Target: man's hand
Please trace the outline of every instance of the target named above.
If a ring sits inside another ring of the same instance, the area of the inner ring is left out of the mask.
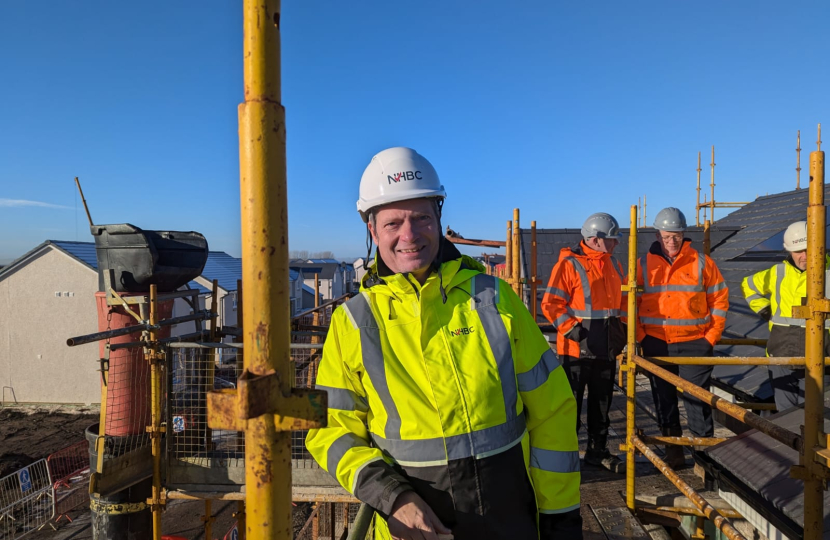
[[[575,342],[579,343],[584,340],[588,337],[588,330],[583,327],[581,323],[577,323],[570,331],[566,333],[564,337]]]
[[[388,522],[390,532],[394,540],[439,540],[439,535],[448,535],[452,532],[442,524],[433,511],[420,496],[413,491],[406,491],[398,496],[394,504]]]
[[[758,316],[762,319],[766,321],[770,321],[772,315],[771,308],[770,306],[766,306],[758,312]]]

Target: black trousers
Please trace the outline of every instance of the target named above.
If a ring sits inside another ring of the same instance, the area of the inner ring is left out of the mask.
[[[588,392],[587,417],[588,452],[604,453],[607,447],[607,439],[610,422],[609,415],[614,385],[615,361],[602,358],[591,359],[563,356],[563,365],[577,404],[577,433],[579,429],[583,396],[587,387]]]
[[[662,379],[649,373],[655,407],[661,429],[681,428],[676,387]],[[692,357],[713,356],[713,346],[703,338],[687,342],[670,344],[652,336],[646,336],[641,343],[645,357],[656,357],[687,356]],[[714,431],[711,407],[684,392],[683,397],[689,428],[693,435],[700,437],[713,437]],[[713,366],[691,365],[660,366],[696,385],[708,390],[711,378]]]

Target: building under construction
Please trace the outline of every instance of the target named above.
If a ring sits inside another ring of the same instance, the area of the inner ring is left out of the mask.
[[[201,290],[184,287],[203,271],[208,252],[206,240],[197,233],[145,230],[125,224],[93,226],[100,286],[95,295],[99,326],[82,335],[66,336],[68,347],[97,342],[101,399],[99,421],[85,429],[85,441],[0,478],[0,540],[59,533],[44,527],[88,503],[93,538],[104,540],[174,538],[177,515],[186,506],[204,514],[201,538],[301,539],[371,539],[376,512],[342,487],[312,459],[304,444],[306,431],[326,425],[328,394],[314,386],[333,312],[354,293],[320,302],[320,291],[314,292],[315,306],[291,317],[286,211],[285,124],[280,92],[279,3],[245,1],[245,100],[239,111],[243,253],[241,281],[235,288],[236,324],[219,325],[219,282],[200,303]],[[587,469],[582,472],[582,512],[586,538],[811,539],[830,537],[825,490],[830,469],[823,354],[830,303],[826,296],[824,152],[811,152],[809,187],[740,203],[715,203],[713,174],[710,201],[698,201],[696,210],[741,207],[720,221],[702,220],[686,234],[720,265],[733,299],[716,357],[644,357],[638,353],[633,323],[628,328],[626,353],[619,358],[619,378],[612,411],[611,444],[625,456],[625,476]],[[807,300],[795,316],[807,322],[806,357],[764,357],[765,325],[752,314],[738,293],[740,280],[780,259],[780,233],[788,223],[806,217],[809,235]],[[559,250],[579,241],[577,230],[524,228],[516,209],[503,241],[466,239],[457,233],[446,235],[454,243],[506,249],[504,265],[486,265],[510,284],[553,342],[555,335],[539,315],[538,300]],[[664,436],[657,427],[646,374],[659,378],[713,407],[720,425],[713,437]],[[653,234],[635,204],[618,251],[627,275],[627,317],[637,320],[636,260],[646,252]],[[805,404],[785,411],[776,411],[764,373],[769,365],[805,366]],[[700,388],[664,369],[666,365],[715,365],[713,388]],[[693,467],[672,470],[660,449],[668,445],[688,449]],[[234,506],[233,530],[216,530],[215,509]],[[190,303],[189,314],[173,316],[175,301]],[[171,334],[172,325],[191,329]]]

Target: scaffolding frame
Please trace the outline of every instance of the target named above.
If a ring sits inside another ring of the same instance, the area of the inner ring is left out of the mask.
[[[824,348],[824,322],[830,312],[830,299],[824,297],[825,261],[824,152],[811,152],[808,222],[807,306],[793,307],[793,317],[806,319],[806,356],[802,358],[758,357],[754,358],[686,357],[662,357],[647,359],[637,354],[636,344],[637,296],[643,289],[637,285],[637,206],[631,206],[628,279],[623,289],[628,295],[628,339],[626,360],[619,368],[626,373],[626,443],[619,448],[626,452],[626,506],[636,516],[636,452],[642,454],[671,482],[686,495],[702,515],[709,520],[730,540],[745,540],[726,517],[707,502],[648,447],[649,443],[685,445],[708,445],[720,443],[723,439],[682,437],[644,437],[636,428],[636,396],[635,379],[637,371],[645,371],[663,379],[727,415],[798,451],[800,455],[799,464],[791,467],[791,476],[804,481],[804,540],[819,540],[823,533],[823,488],[830,477],[830,451],[828,447],[830,436],[823,432]],[[753,413],[746,408],[729,402],[698,386],[692,384],[660,367],[657,362],[672,364],[741,365],[802,365],[806,366],[803,434],[793,433]],[[698,520],[698,530],[702,530],[702,522]]]

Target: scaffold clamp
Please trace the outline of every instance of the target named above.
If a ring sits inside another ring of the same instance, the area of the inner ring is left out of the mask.
[[[279,379],[276,371],[272,370],[263,375],[256,375],[246,370],[239,379],[237,389],[215,390],[208,393],[208,426],[212,428],[239,431],[244,431],[247,420],[268,414],[275,415],[275,426],[278,431],[302,430],[325,427],[327,420],[327,392],[317,390],[293,388],[288,396],[283,395],[279,387]]]

